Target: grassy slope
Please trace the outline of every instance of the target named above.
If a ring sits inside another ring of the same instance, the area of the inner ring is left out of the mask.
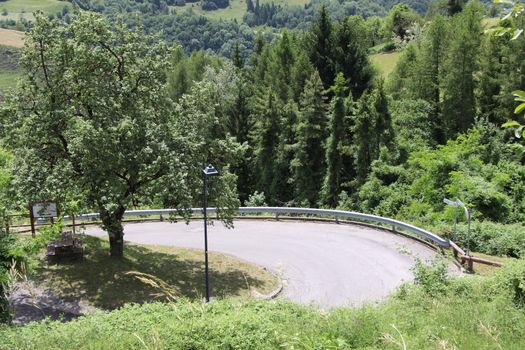
[[[394,69],[401,55],[401,52],[392,52],[390,53],[380,53],[371,55],[371,60],[374,65],[378,70],[385,80],[388,76]]]
[[[171,8],[181,11],[192,9],[196,13],[207,17],[213,19],[225,19],[223,20],[237,19],[240,23],[246,11],[246,0],[230,0],[230,5],[228,8],[215,10],[216,11],[203,11],[200,3],[186,3],[186,5],[181,7],[174,6]],[[268,3],[273,2],[276,4],[294,6],[303,6],[311,1],[309,0],[261,0],[260,3]]]
[[[4,45],[7,46],[20,48],[23,47],[24,43],[23,41],[24,33],[19,31],[12,30],[0,28],[0,45]]]
[[[15,86],[17,81],[21,74],[18,67],[19,49],[13,47],[7,46],[2,46],[1,43],[4,42],[0,38],[0,99],[1,101],[2,92],[6,90],[7,88],[11,88]]]
[[[108,256],[108,241],[86,235],[85,239],[86,255],[81,263],[50,265],[44,264],[37,269],[36,278],[37,285],[43,288],[50,288],[54,294],[65,300],[77,300],[81,298],[98,308],[110,310],[121,306],[126,303],[141,303],[156,300],[153,296],[161,291],[139,281],[136,277],[125,274],[131,271],[152,275],[170,284],[176,296],[194,299],[202,299],[204,268],[202,251],[166,247],[125,244],[125,258],[121,261],[116,261]],[[252,287],[263,293],[267,293],[276,288],[277,280],[272,274],[256,266],[225,255],[210,253],[210,282],[212,295],[219,298],[228,297],[250,297]],[[164,296],[157,300],[163,300]]]
[[[525,314],[522,307],[515,305],[518,289],[516,283],[525,283],[525,260],[487,277],[466,277],[446,282],[437,282],[428,274],[426,282],[417,287],[405,286],[386,302],[378,306],[367,306],[359,309],[345,308],[327,312],[282,301],[260,302],[234,302],[226,300],[206,305],[182,301],[172,304],[129,305],[117,311],[82,318],[69,323],[51,322],[37,323],[22,327],[0,327],[0,348],[19,349],[77,348],[90,349],[126,349],[135,348],[168,349],[353,349],[525,349]],[[525,298],[525,287],[520,297],[521,303]]]
[[[0,18],[5,19],[12,19],[16,20],[22,17],[29,20],[33,18],[32,13],[38,10],[41,10],[46,13],[54,14],[62,10],[66,6],[71,6],[68,2],[64,1],[54,0],[8,0],[4,2],[0,2],[0,12],[1,14],[5,8],[8,12],[8,16],[0,16]]]

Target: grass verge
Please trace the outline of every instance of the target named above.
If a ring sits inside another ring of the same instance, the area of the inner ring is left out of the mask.
[[[52,290],[54,295],[66,301],[82,299],[99,309],[112,310],[128,303],[141,303],[166,299],[158,289],[139,281],[135,276],[126,273],[135,272],[154,276],[169,284],[175,292],[175,296],[193,299],[202,299],[204,284],[204,275],[203,252],[194,250],[160,246],[148,246],[125,243],[124,260],[115,260],[108,255],[109,247],[107,240],[89,236],[84,236],[86,254],[83,261],[53,265],[41,264],[36,270],[36,283],[41,288]],[[210,280],[212,296],[219,298],[231,297],[246,298],[250,297],[252,287],[263,293],[268,293],[278,285],[275,276],[259,267],[226,255],[210,253]]]
[[[444,279],[429,267],[416,285],[405,285],[387,301],[377,306],[366,306],[359,308],[346,308],[324,311],[280,300],[267,302],[255,301],[244,302],[225,300],[207,304],[182,300],[169,304],[153,303],[141,305],[128,305],[116,311],[83,317],[68,323],[46,321],[21,327],[0,327],[0,349],[47,349],[51,348],[88,349],[354,349],[525,349],[525,259],[513,263],[489,277],[471,276],[455,279]]]

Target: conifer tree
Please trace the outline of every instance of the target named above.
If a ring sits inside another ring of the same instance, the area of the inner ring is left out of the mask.
[[[475,110],[475,98],[474,94],[475,84],[475,73],[477,72],[480,41],[482,30],[481,21],[483,8],[478,2],[470,2],[462,12],[452,18],[452,28],[451,30],[454,34],[451,40],[446,61],[444,67],[445,74],[442,87],[444,96],[443,101],[442,118],[444,122],[445,135],[448,139],[455,136],[460,132],[466,131],[474,122]]]
[[[371,80],[373,76],[373,69],[369,61],[366,43],[366,24],[362,17],[358,16],[350,16],[345,19],[337,28],[334,41],[333,56],[336,70],[343,73],[349,84],[352,94],[354,98],[359,98],[364,91],[370,87]]]
[[[295,151],[295,155],[291,164],[295,191],[295,199],[299,204],[313,206],[317,204],[322,183],[321,179],[323,178],[325,171],[324,142],[326,138],[326,111],[323,93],[323,85],[318,72],[316,70],[307,82],[304,90],[301,96],[299,119],[295,129],[296,141],[294,147]]]
[[[357,102],[357,108],[354,120],[353,132],[354,138],[354,148],[357,182],[362,185],[365,181],[373,159],[377,156],[375,144],[377,144],[375,132],[376,125],[372,108],[369,103],[370,97],[369,93],[365,92]]]
[[[415,83],[421,78],[417,76],[417,70],[418,58],[419,52],[415,44],[409,44],[403,52],[388,80],[387,89],[391,96],[396,100],[405,99],[412,99],[416,93]]]
[[[342,175],[346,164],[343,163],[343,157],[345,141],[348,139],[347,134],[349,131],[345,124],[346,110],[345,101],[346,87],[346,81],[343,74],[339,73],[336,77],[332,88],[334,95],[331,102],[330,111],[329,130],[330,134],[326,143],[326,172],[323,183],[320,200],[321,204],[333,207],[337,205],[338,197],[341,191],[342,179]]]
[[[483,42],[482,47],[482,51],[480,61],[479,84],[477,92],[477,97],[478,107],[480,115],[484,117],[491,122],[497,124],[503,124],[505,120],[505,116],[510,115],[509,111],[506,111],[498,97],[502,91],[502,81],[504,78],[504,65],[502,65],[504,46],[507,42],[497,37],[487,36]]]
[[[232,55],[232,62],[235,67],[239,68],[243,68],[244,66],[244,59],[243,54],[241,50],[238,42],[237,41],[234,45]]]
[[[392,117],[389,110],[388,103],[388,99],[385,93],[383,80],[378,80],[377,86],[372,95],[371,103],[375,114],[376,123],[375,121],[377,136],[377,155],[379,155],[379,148],[384,146],[391,150],[394,148],[394,132],[392,122]]]
[[[305,51],[299,51],[298,55],[292,68],[291,77],[291,96],[295,102],[299,103],[300,97],[305,85],[306,81],[310,78],[314,71],[314,69]]]
[[[446,21],[442,16],[436,15],[433,19],[423,37],[421,45],[417,71],[417,78],[413,80],[413,96],[417,99],[422,99],[430,103],[432,110],[429,116],[431,120],[433,136],[437,143],[441,144],[445,142],[444,129],[444,123],[441,119],[440,88],[440,80],[444,72],[443,63],[443,57],[445,56],[447,32]]]
[[[288,31],[284,31],[281,37],[276,44],[272,46],[269,64],[269,72],[268,77],[269,83],[277,94],[283,104],[288,100],[291,94],[290,90],[291,88],[292,69],[295,61],[295,54],[291,36]]]
[[[467,1],[465,0],[448,0],[447,5],[447,12],[449,16],[452,16],[462,11],[464,6]]]
[[[228,130],[229,134],[235,137],[236,141],[243,146],[243,157],[237,164],[232,166],[233,173],[238,176],[237,189],[241,202],[244,202],[253,191],[253,187],[252,164],[249,163],[253,156],[253,149],[249,147],[250,133],[254,127],[253,118],[251,114],[250,101],[253,91],[245,70],[238,69],[238,79],[235,86],[234,96],[234,100],[228,112]]]
[[[251,12],[251,13],[255,12],[255,8],[254,5],[253,0],[247,0],[247,12]]]
[[[370,170],[371,165],[374,160],[378,159],[381,147],[386,147],[391,150],[394,148],[394,133],[392,123],[392,119],[388,107],[388,101],[383,87],[383,83],[380,81],[376,89],[370,94],[366,94],[359,100],[353,129],[354,145],[356,159],[355,159],[357,178],[358,184],[363,184]]]
[[[268,90],[264,94],[262,98],[258,99],[258,105],[254,108],[257,113],[253,116],[256,118],[254,132],[253,136],[255,145],[255,168],[257,188],[265,192],[270,205],[275,203],[274,179],[275,175],[275,157],[279,142],[280,118],[279,108],[277,99],[272,91]]]
[[[316,68],[325,88],[331,87],[334,77],[334,70],[332,58],[333,51],[333,47],[332,43],[333,39],[333,26],[326,7],[323,5],[317,18],[309,34],[310,55],[310,59],[314,66]]]
[[[292,175],[290,165],[294,159],[295,129],[299,113],[297,104],[290,100],[283,108],[278,149],[275,158],[275,174],[272,186],[276,194],[276,200],[278,205],[287,205],[293,201],[294,197],[294,193],[293,186],[290,186]]]

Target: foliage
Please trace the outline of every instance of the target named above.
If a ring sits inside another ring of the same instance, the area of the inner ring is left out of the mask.
[[[414,283],[421,286],[424,292],[432,296],[436,296],[445,293],[450,282],[449,278],[447,275],[448,264],[446,260],[442,259],[433,262],[431,265],[426,265],[418,259],[413,269],[414,277]]]
[[[114,310],[128,303],[142,303],[184,299],[201,300],[204,292],[203,284],[204,268],[201,250],[187,249],[162,246],[154,246],[130,244],[125,246],[125,258],[116,262],[107,254],[108,246],[107,240],[87,235],[82,237],[85,253],[81,263],[48,264],[41,262],[36,268],[36,274],[32,279],[36,287],[49,290],[60,300],[80,300],[95,308],[105,310]],[[257,266],[224,254],[211,253],[209,266],[212,279],[211,292],[217,299],[230,298],[246,299],[250,297],[253,288],[264,294],[275,289],[277,281],[273,274]]]
[[[122,215],[130,205],[149,201],[161,184],[170,189],[171,199],[177,209],[190,208],[200,190],[200,168],[216,150],[222,155],[222,161],[215,157],[220,170],[224,165],[224,175],[220,182],[219,191],[225,194],[222,200],[223,207],[236,206],[227,194],[233,183],[226,170],[230,153],[218,148],[232,149],[231,145],[218,139],[208,142],[203,140],[209,124],[204,120],[217,117],[209,110],[172,116],[173,107],[166,95],[166,70],[169,66],[168,49],[161,43],[150,46],[140,38],[140,31],[128,31],[122,23],[113,29],[100,15],[81,12],[76,14],[71,25],[64,25],[37,14],[35,25],[27,40],[22,59],[25,77],[16,96],[7,105],[3,123],[8,131],[9,146],[14,150],[18,176],[15,180],[24,199],[55,198],[63,203],[71,192],[81,195],[86,203],[97,210],[110,237],[112,256],[122,255]]]
[[[246,201],[245,205],[249,207],[263,207],[267,206],[267,205],[264,192],[257,192],[257,191],[250,195],[248,200]]]
[[[143,347],[170,348],[203,348],[266,349],[274,348],[317,349],[390,349],[402,347],[404,342],[407,348],[432,349],[453,345],[459,348],[490,348],[521,349],[525,344],[525,317],[522,306],[525,261],[519,260],[503,268],[493,275],[485,278],[471,276],[443,281],[439,266],[423,268],[428,272],[425,285],[406,285],[385,302],[375,306],[336,309],[325,311],[284,301],[255,301],[244,303],[225,300],[203,305],[182,300],[167,304],[153,303],[141,305],[127,305],[117,311],[86,316],[67,323],[46,321],[21,327],[5,327],[0,330],[0,348],[22,348],[77,347],[122,349]]]
[[[471,250],[497,256],[525,257],[525,227],[522,223],[508,224],[503,225],[488,221],[474,222],[471,227],[470,238],[470,244]],[[454,236],[455,241],[463,246],[467,246],[468,236],[467,227],[464,223],[457,226],[457,232]],[[450,224],[447,230],[450,231]]]

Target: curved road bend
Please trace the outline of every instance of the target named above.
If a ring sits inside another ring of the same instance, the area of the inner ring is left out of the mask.
[[[311,303],[323,307],[358,305],[381,300],[403,283],[413,279],[411,271],[417,257],[425,261],[431,260],[435,255],[434,251],[421,243],[384,231],[356,225],[343,224],[279,221],[235,221],[235,229],[227,229],[218,221],[208,229],[209,250],[229,254],[281,273],[285,286],[283,296],[294,301],[307,304]],[[125,240],[137,243],[163,245],[202,249],[204,245],[202,221],[191,221],[188,226],[184,222],[174,223],[165,222],[130,224],[125,225]],[[90,235],[107,235],[100,228],[92,227],[85,230]]]

